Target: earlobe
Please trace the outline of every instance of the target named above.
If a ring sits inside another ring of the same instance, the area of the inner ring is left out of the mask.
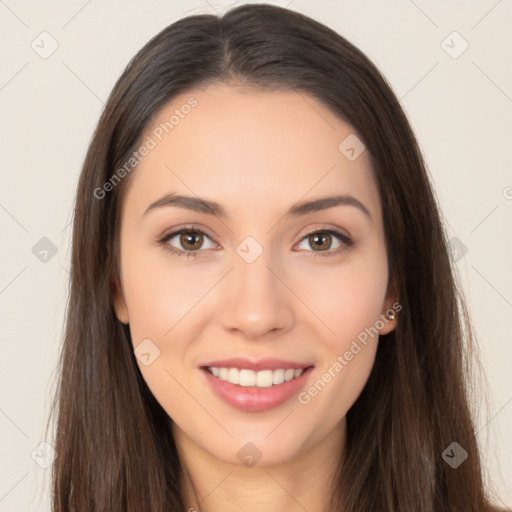
[[[379,335],[385,335],[391,332],[396,328],[398,313],[402,308],[399,301],[396,299],[397,295],[396,284],[393,280],[388,287],[388,291],[384,305],[385,309],[380,316],[381,320],[381,325],[384,324],[379,330]]]
[[[117,318],[121,322],[125,324],[129,324],[129,319],[128,310],[121,287],[117,279],[113,279],[112,284],[114,306]]]
[[[397,315],[396,311],[392,308],[388,308],[381,316],[382,320],[381,321],[381,325],[384,324],[382,328],[379,331],[379,335],[385,335],[391,332],[396,328],[397,322]]]

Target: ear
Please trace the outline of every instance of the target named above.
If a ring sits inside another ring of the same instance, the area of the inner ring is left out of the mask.
[[[385,300],[383,306],[383,310],[380,317],[385,325],[379,330],[379,335],[384,335],[393,331],[396,327],[398,319],[398,312],[403,308],[398,299],[397,287],[395,280],[391,280],[389,284]],[[389,318],[389,315],[394,315],[394,319]]]
[[[129,324],[129,319],[128,310],[122,289],[119,282],[118,278],[111,279],[112,293],[116,315],[119,321],[125,324]]]

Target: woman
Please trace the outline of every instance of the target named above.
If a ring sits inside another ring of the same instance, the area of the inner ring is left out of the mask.
[[[282,510],[335,511],[495,511],[486,495],[466,385],[468,354],[472,354],[473,334],[452,267],[438,208],[416,140],[397,99],[373,64],[355,47],[328,28],[298,13],[265,4],[234,8],[222,17],[205,15],[185,18],[164,29],[135,56],[113,89],[88,150],[79,183],[74,218],[70,297],[62,361],[54,473],[54,511]]]

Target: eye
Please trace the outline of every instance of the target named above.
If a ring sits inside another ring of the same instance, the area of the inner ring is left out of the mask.
[[[165,235],[160,239],[158,241],[166,250],[178,256],[191,257],[196,257],[200,251],[200,249],[205,249],[203,246],[205,238],[211,241],[208,235],[202,230],[195,228],[184,228]],[[180,245],[182,248],[177,248],[170,243],[175,239],[174,243]],[[206,249],[213,247],[213,243],[207,248]]]
[[[335,230],[329,229],[318,229],[305,236],[300,243],[308,243],[313,249],[313,251],[309,251],[317,254],[312,254],[313,257],[320,256],[322,257],[327,256],[334,256],[347,250],[354,243],[351,239],[345,235]],[[334,247],[335,250],[332,250],[333,239],[337,239],[339,244]]]

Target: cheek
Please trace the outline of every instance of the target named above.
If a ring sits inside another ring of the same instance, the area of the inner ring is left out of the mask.
[[[204,267],[200,268],[182,265],[168,255],[164,249],[152,248],[131,251],[123,260],[123,285],[129,313],[130,327],[134,344],[140,339],[151,338],[167,340],[181,327],[188,322],[198,320],[193,311],[201,305],[200,300],[215,283],[219,279]]]
[[[318,270],[314,275],[303,273],[297,288],[297,293],[324,324],[321,338],[328,352],[343,352],[349,348],[351,341],[374,325],[383,311],[383,306],[387,288],[388,275],[387,270],[387,260],[384,253],[375,250],[372,256],[363,257],[354,257],[350,262],[344,263],[335,270],[331,267]]]

